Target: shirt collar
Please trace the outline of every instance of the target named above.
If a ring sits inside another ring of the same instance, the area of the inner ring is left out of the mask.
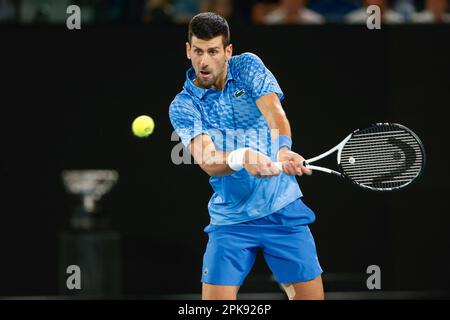
[[[207,89],[201,88],[195,85],[193,81],[195,80],[195,72],[193,68],[192,67],[187,70],[186,75],[186,79],[184,85],[185,88],[194,95],[200,99],[202,99],[207,92],[217,92],[216,90],[211,88]],[[233,76],[231,71],[230,64],[228,64],[227,71],[227,76],[224,87],[225,90],[226,85],[229,80],[234,80]]]

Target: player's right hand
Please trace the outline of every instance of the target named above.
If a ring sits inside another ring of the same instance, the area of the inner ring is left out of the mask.
[[[248,149],[245,154],[244,161],[244,168],[252,175],[259,178],[266,178],[280,175],[281,171],[278,168],[269,157],[257,151],[252,150]]]

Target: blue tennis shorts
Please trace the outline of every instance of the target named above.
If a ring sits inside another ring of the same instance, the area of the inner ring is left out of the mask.
[[[203,260],[203,264],[201,282],[212,284],[241,286],[254,264],[257,252],[261,249],[265,259],[277,282],[284,283],[304,282],[314,279],[322,273],[317,254],[313,237],[308,226],[316,219],[313,211],[306,206],[300,198],[279,211],[257,219],[242,223],[230,225],[208,225],[204,231],[208,234],[209,239]]]

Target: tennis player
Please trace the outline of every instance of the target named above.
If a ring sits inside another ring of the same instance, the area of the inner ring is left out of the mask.
[[[290,126],[280,102],[284,96],[274,76],[265,66],[259,57],[249,52],[233,56],[228,23],[223,17],[206,11],[197,15],[190,20],[186,50],[187,58],[191,60],[192,66],[187,72],[184,87],[170,105],[169,114],[172,125],[198,164],[210,177],[210,183],[214,191],[208,205],[210,223],[205,229],[209,239],[204,256],[201,280],[202,284],[202,299],[236,299],[238,291],[252,267],[258,250],[262,250],[264,257],[276,280],[285,290],[289,299],[323,299],[324,295],[319,262],[313,237],[308,226],[315,220],[315,214],[301,201],[302,193],[294,175],[312,174],[310,170],[302,165],[303,157],[291,150],[292,145]],[[282,162],[282,173],[273,163],[277,161]]]

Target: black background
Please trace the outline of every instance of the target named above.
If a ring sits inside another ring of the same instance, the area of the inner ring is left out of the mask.
[[[25,27],[5,26],[0,28],[1,104],[1,152],[0,295],[52,295],[58,293],[58,235],[67,225],[74,201],[65,193],[60,172],[65,169],[117,169],[120,175],[119,182],[104,199],[104,214],[110,218],[112,227],[122,234],[123,268],[123,294],[138,295],[200,292],[201,261],[207,238],[203,231],[209,220],[206,206],[211,193],[207,175],[194,165],[173,165],[170,152],[177,142],[171,140],[172,129],[168,117],[168,106],[183,84],[188,62],[185,57],[186,26],[121,27],[91,26],[78,31],[70,31],[62,27]],[[376,122],[399,122],[412,129],[422,140],[426,147],[427,163],[424,176],[405,191],[384,194],[365,191],[330,176],[318,173],[298,180],[305,196],[304,200],[316,213],[317,221],[312,225],[327,290],[339,290],[352,281],[356,289],[364,288],[367,266],[374,264],[381,266],[383,290],[448,290],[450,286],[450,237],[447,198],[449,132],[447,110],[449,103],[450,63],[449,26],[400,26],[371,31],[362,26],[342,26],[328,25],[319,27],[275,27],[249,26],[231,30],[235,54],[250,51],[260,56],[277,78],[286,96],[283,104],[293,129],[294,149],[306,157],[315,156],[333,146],[354,129]],[[156,121],[155,133],[148,139],[138,139],[130,133],[132,119],[141,114],[151,115]],[[244,290],[261,290],[269,280],[269,270],[259,258]],[[339,274],[347,279],[338,286]]]

